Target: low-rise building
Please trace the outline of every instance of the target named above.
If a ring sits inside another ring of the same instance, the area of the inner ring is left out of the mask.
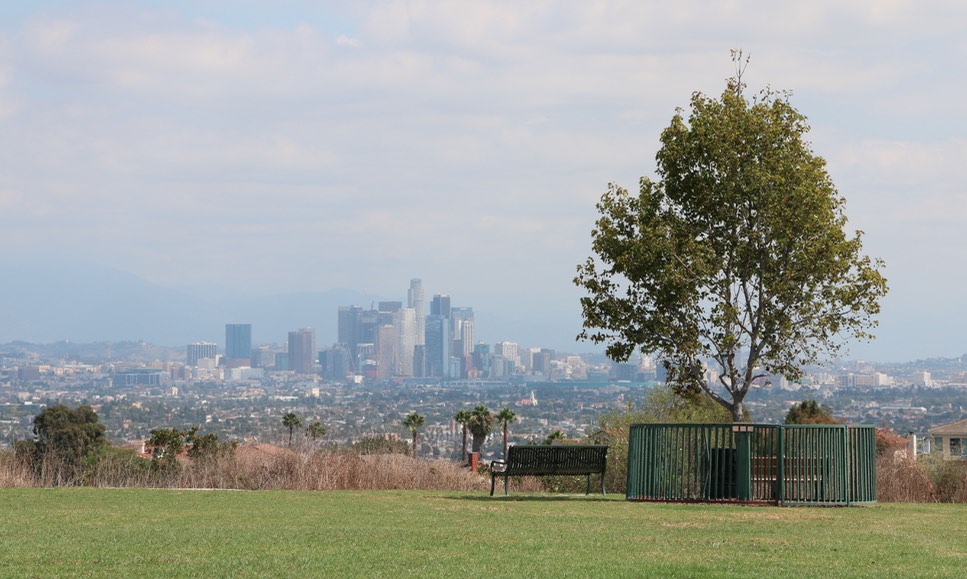
[[[943,457],[946,460],[967,460],[967,419],[963,419],[951,423],[940,425],[929,430],[931,436],[938,447],[942,449]]]

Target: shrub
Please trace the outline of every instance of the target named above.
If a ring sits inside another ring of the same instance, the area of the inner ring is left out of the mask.
[[[585,439],[588,443],[609,445],[605,485],[608,492],[621,493],[626,492],[627,476],[628,444],[631,424],[640,423],[674,422],[679,423],[732,423],[732,415],[725,409],[705,396],[695,396],[683,397],[667,386],[659,386],[647,391],[640,409],[630,406],[624,411],[610,411],[598,416],[596,430]]]
[[[943,460],[939,452],[921,457],[919,464],[932,484],[936,502],[967,502],[967,462],[959,461]]]

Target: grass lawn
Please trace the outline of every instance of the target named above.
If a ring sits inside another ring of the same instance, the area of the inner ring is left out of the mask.
[[[85,488],[81,489],[0,489],[0,577],[58,576],[330,576],[468,576],[472,575],[572,577],[597,576],[673,576],[919,577],[963,577],[967,566],[967,505],[883,504],[860,508],[791,508],[627,503],[622,497],[531,495],[492,498],[483,494],[407,491],[252,492]]]

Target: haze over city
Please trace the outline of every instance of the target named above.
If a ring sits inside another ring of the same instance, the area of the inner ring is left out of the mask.
[[[891,291],[883,302],[876,342],[851,347],[852,357],[884,361],[961,355],[967,314],[960,295],[967,273],[960,265],[967,242],[967,115],[964,108],[967,5],[955,2],[817,2],[793,5],[765,2],[473,2],[31,2],[0,5],[0,238],[4,283],[0,284],[0,341],[146,339],[173,345],[220,338],[226,322],[251,321],[257,341],[285,340],[259,321],[273,311],[280,328],[317,327],[320,341],[336,334],[336,306],[404,299],[410,278],[422,277],[427,296],[446,292],[456,305],[474,307],[476,338],[582,351],[598,348],[573,341],[581,326],[574,267],[589,255],[596,201],[611,181],[634,191],[640,176],[653,174],[659,134],[695,90],[718,96],[734,71],[729,49],[741,48],[752,57],[744,78],[751,94],[767,86],[794,92],[791,101],[812,123],[809,137],[845,200],[850,229],[865,230],[864,253],[884,259]],[[166,329],[184,318],[200,324]]]

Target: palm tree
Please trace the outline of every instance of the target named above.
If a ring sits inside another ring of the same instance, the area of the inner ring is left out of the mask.
[[[461,461],[466,460],[467,454],[467,445],[468,425],[471,419],[472,415],[470,411],[465,409],[461,409],[455,414],[454,419],[456,423],[462,425],[462,440]]]
[[[500,410],[496,416],[497,423],[502,427],[503,433],[503,457],[506,461],[508,452],[508,430],[509,424],[516,421],[517,417],[515,413],[506,407]]]
[[[325,436],[326,432],[325,428],[320,421],[317,420],[308,425],[306,432],[306,436],[315,441],[319,438]]]
[[[558,441],[562,441],[566,439],[565,435],[560,429],[556,429],[548,435],[545,439],[543,443],[545,445],[551,445]]]
[[[298,416],[293,412],[288,412],[283,416],[282,423],[284,427],[288,428],[289,434],[289,444],[291,447],[294,429],[300,427],[302,423]]]
[[[472,452],[479,452],[487,436],[491,433],[493,428],[494,418],[489,409],[482,405],[477,405],[471,413],[469,425],[469,429],[472,435]]]
[[[405,417],[402,425],[412,433],[413,440],[412,444],[413,448],[413,457],[416,458],[417,454],[417,441],[418,431],[425,425],[425,420],[423,416],[415,412],[413,412]]]

